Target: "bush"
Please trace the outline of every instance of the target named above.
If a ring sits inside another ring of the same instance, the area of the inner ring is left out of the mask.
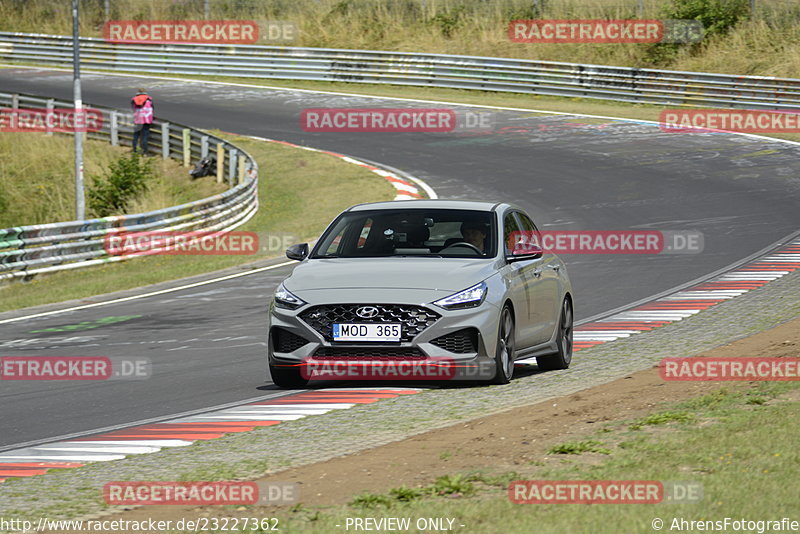
[[[750,16],[749,0],[672,0],[672,5],[663,11],[663,19],[688,20],[696,20],[702,23],[705,33],[704,42],[683,44],[675,43],[657,43],[648,45],[645,49],[644,58],[645,62],[652,65],[661,66],[668,65],[674,61],[681,49],[686,48],[693,54],[698,54],[703,50],[705,41],[709,38],[718,35],[724,35],[742,20]]]
[[[109,166],[108,177],[91,176],[91,183],[88,189],[88,204],[91,214],[96,217],[103,217],[111,215],[124,213],[127,204],[147,189],[148,182],[153,178],[152,161],[135,153],[126,156],[122,156]]]
[[[673,5],[665,12],[666,18],[675,19],[691,19],[700,21],[704,27],[706,36],[721,35],[725,34],[741,20],[746,18],[750,15],[749,0],[673,0]]]
[[[454,33],[464,20],[465,16],[465,9],[463,5],[459,5],[454,8],[439,12],[428,22],[436,27],[437,27],[443,36],[447,38],[452,38]]]

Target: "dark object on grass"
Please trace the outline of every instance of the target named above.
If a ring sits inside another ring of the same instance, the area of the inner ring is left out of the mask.
[[[216,158],[212,157],[207,157],[200,160],[196,165],[194,169],[189,172],[193,179],[211,175],[215,174],[216,170],[217,162]]]

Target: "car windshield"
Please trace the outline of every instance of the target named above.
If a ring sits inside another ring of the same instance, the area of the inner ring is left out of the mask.
[[[406,208],[347,212],[341,215],[323,235],[313,252],[311,258],[406,257],[438,257],[485,258],[494,256],[496,248],[496,224],[493,212],[446,209],[412,209]]]

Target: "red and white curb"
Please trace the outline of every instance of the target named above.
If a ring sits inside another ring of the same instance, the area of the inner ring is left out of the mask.
[[[397,190],[397,194],[393,200],[411,200],[424,198],[419,189],[412,183],[396,174],[379,168],[373,165],[366,163],[345,155],[333,152],[300,145],[284,141],[254,136],[248,136],[249,138],[268,142],[276,143],[301,149],[316,152],[327,154],[341,159],[349,163],[363,167],[384,178]],[[431,195],[432,190],[426,186],[426,191],[431,198],[435,198],[435,194]]]
[[[727,300],[734,298],[784,276],[800,268],[800,240],[795,240],[789,244],[775,250],[751,262],[702,283],[650,302],[596,321],[584,324],[574,329],[574,351],[587,348],[654,329],[691,316]]]
[[[188,446],[195,441],[216,439],[230,433],[247,432],[259,427],[276,425],[284,421],[298,420],[310,415],[320,415],[336,410],[347,409],[359,404],[367,404],[400,396],[419,393],[420,389],[410,388],[358,388],[354,389],[332,389],[308,391],[272,399],[161,422],[130,427],[94,435],[24,448],[0,453],[0,482],[11,477],[26,477],[44,474],[50,469],[77,468],[89,463],[119,460],[129,455],[153,453],[165,448]]]

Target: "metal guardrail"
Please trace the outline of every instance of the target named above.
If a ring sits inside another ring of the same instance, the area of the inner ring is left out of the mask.
[[[196,201],[145,213],[0,229],[0,281],[30,277],[34,275],[130,259],[144,254],[136,253],[113,255],[107,254],[107,241],[109,237],[123,233],[152,231],[217,232],[232,230],[247,221],[258,210],[258,166],[254,159],[244,150],[216,136],[181,125],[155,119],[150,136],[150,146],[158,149],[163,158],[174,158],[188,165],[212,153],[218,160],[217,181],[226,181],[231,187],[223,193]],[[90,107],[103,113],[103,126],[99,131],[86,133],[89,138],[106,139],[113,145],[118,145],[121,140],[131,142],[133,135],[132,113],[106,108]],[[0,107],[24,109],[29,108],[73,108],[73,103],[27,95],[0,93]],[[227,177],[219,172],[227,169]]]
[[[750,109],[796,109],[800,104],[800,79],[673,71],[515,59],[416,53],[244,45],[150,44],[111,44],[96,38],[81,38],[81,58],[84,68],[116,71],[277,79],[308,80],[437,87],[587,98],[672,106],[741,108]],[[69,67],[72,60],[71,37],[0,32],[0,60]]]

